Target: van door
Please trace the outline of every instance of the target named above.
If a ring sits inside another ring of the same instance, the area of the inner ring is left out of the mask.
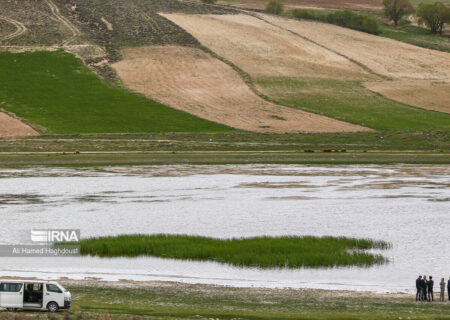
[[[23,308],[23,283],[13,282],[2,282],[0,285],[0,306],[4,308]]]
[[[63,308],[64,306],[64,295],[62,291],[58,286],[54,284],[49,283],[45,285],[43,308],[46,308],[49,302],[55,302],[57,303],[59,308]]]

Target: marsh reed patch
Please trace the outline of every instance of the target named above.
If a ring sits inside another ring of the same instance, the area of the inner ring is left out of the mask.
[[[85,239],[80,242],[82,255],[88,255],[104,257],[123,257],[150,256],[176,259],[206,261],[214,261],[244,267],[277,268],[297,268],[306,267],[310,268],[344,266],[359,266],[366,267],[374,265],[387,263],[388,259],[381,255],[367,252],[370,249],[387,249],[391,247],[389,243],[382,241],[341,237],[286,236],[278,237],[263,237],[219,239],[197,236],[160,234],[154,235],[137,235],[123,235],[112,237],[104,237]]]

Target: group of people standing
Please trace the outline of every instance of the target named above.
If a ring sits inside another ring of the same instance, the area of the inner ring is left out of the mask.
[[[430,301],[428,302],[434,301],[434,281],[432,277],[433,276],[429,276],[428,281],[426,275],[422,276],[424,277],[420,276],[416,279],[416,287],[417,291],[416,296],[416,301]],[[445,289],[446,285],[444,277],[442,278],[440,284],[439,282],[440,288],[440,301],[445,301]],[[450,302],[450,276],[447,285],[448,295],[448,299]]]

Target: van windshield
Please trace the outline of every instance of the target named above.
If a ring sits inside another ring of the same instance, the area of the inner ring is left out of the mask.
[[[67,292],[69,291],[62,286],[63,285],[58,284],[57,285],[61,290],[63,292]]]

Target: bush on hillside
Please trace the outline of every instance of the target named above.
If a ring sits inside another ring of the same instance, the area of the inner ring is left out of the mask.
[[[215,4],[217,1],[218,0],[200,0],[205,4]]]
[[[294,17],[298,19],[319,20],[321,20],[320,19],[316,13],[312,10],[300,9],[294,9],[292,12],[293,17]]]
[[[450,8],[444,4],[440,2],[434,3],[421,3],[418,8],[416,13],[419,19],[419,24],[424,24],[429,27],[432,33],[438,33],[441,35],[444,28],[445,23],[450,23]]]
[[[408,15],[414,12],[414,9],[412,5],[409,0],[383,0],[382,3],[383,3],[385,16],[394,21],[395,26],[397,26],[399,21],[403,17]]]
[[[366,15],[353,12],[349,10],[341,10],[328,13],[315,12],[314,10],[295,9],[292,12],[293,17],[300,19],[305,19],[321,21],[357,30],[373,34],[378,34],[379,30],[378,24],[375,18]]]
[[[280,14],[284,11],[283,5],[280,1],[276,0],[272,0],[268,2],[266,6],[266,12],[279,15]]]

